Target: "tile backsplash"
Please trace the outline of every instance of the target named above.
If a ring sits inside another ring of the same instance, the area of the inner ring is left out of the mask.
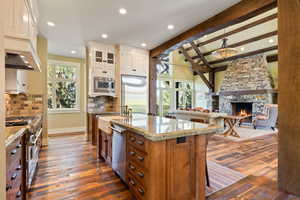
[[[23,116],[30,116],[38,114],[43,112],[43,97],[42,95],[28,94],[5,94],[6,110],[6,117]]]
[[[96,109],[100,111],[109,112],[114,111],[115,109],[115,99],[113,97],[103,96],[98,96],[100,97],[88,98],[88,109]]]

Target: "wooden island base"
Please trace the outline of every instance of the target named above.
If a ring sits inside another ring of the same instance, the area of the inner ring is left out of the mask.
[[[185,199],[190,200],[205,200],[205,178],[206,146],[206,136],[204,135],[184,137],[162,141],[155,142],[146,139],[141,136],[131,132],[127,132],[127,158],[126,181],[131,191],[137,199],[158,200],[181,200]]]

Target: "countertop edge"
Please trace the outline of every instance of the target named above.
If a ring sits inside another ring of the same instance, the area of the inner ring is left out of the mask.
[[[21,128],[17,131],[16,132],[16,133],[12,135],[5,139],[5,147],[7,147],[19,137],[23,135],[27,129],[28,128],[23,127],[25,128]]]
[[[112,120],[111,119],[111,123],[114,124],[118,125],[127,129],[143,136],[147,139],[151,140],[152,141],[160,141],[178,138],[183,137],[193,136],[198,135],[203,135],[218,134],[222,133],[224,129],[221,127],[216,125],[210,126],[211,127],[201,129],[193,130],[178,131],[177,133],[173,133],[169,135],[166,135],[169,133],[159,135],[150,133],[144,133],[146,132],[142,129],[128,125],[118,121]],[[203,133],[199,133],[200,131],[202,132],[203,130]]]

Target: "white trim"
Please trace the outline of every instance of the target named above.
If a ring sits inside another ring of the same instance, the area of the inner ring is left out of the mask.
[[[48,112],[51,113],[72,113],[72,112],[76,113],[80,112],[81,100],[80,98],[81,94],[81,71],[81,63],[76,62],[64,61],[56,60],[52,59],[48,59],[47,74],[48,79],[47,80],[47,84],[50,82],[65,81],[63,82],[73,81],[75,81],[74,80],[64,79],[61,80],[53,78],[49,78],[48,75],[49,66],[52,64],[53,65],[66,65],[71,66],[76,68],[76,73],[77,75],[76,80],[75,78],[76,86],[76,106],[75,108],[67,109],[55,109],[57,108],[49,109],[48,107]],[[47,93],[47,99],[48,97],[48,91]]]
[[[73,127],[71,128],[67,128],[53,129],[49,129],[48,132],[49,137],[52,134],[57,134],[70,133],[85,132],[86,132],[86,127]]]

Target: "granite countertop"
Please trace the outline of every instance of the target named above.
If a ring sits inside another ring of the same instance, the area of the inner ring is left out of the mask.
[[[134,132],[142,135],[146,138],[153,141],[158,141],[175,138],[196,135],[203,135],[217,133],[222,133],[223,129],[224,128],[216,125],[212,125],[200,123],[177,119],[171,119],[163,117],[154,116],[150,116],[142,114],[133,114],[132,118],[116,119],[111,120],[112,123],[123,127]]]
[[[197,115],[202,117],[213,118],[221,118],[227,116],[227,114],[225,113],[209,112],[211,113],[200,112],[194,111],[178,110],[174,110],[176,111],[171,111],[170,114],[184,114]]]
[[[120,114],[119,112],[105,111],[101,110],[97,108],[91,109],[93,108],[89,108],[87,112],[89,114],[104,115],[111,115]]]
[[[8,146],[19,137],[25,133],[27,129],[27,126],[14,126],[12,127],[5,127],[5,143],[6,147]]]

